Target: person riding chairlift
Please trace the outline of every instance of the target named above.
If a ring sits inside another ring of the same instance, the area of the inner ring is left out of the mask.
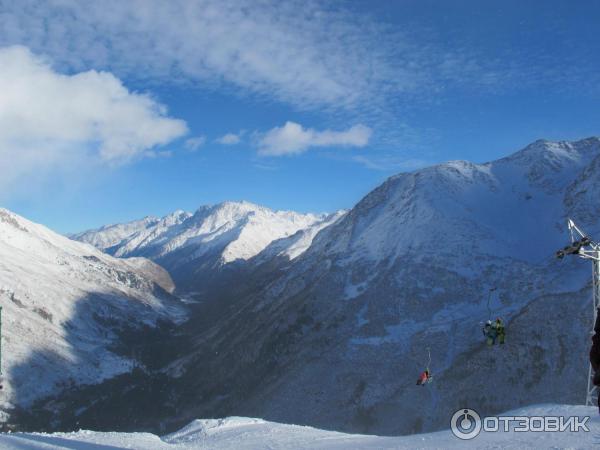
[[[483,333],[486,338],[487,345],[490,346],[494,345],[496,340],[497,335],[497,331],[495,325],[496,324],[492,324],[491,320],[487,320],[482,331]]]
[[[487,345],[490,346],[495,345],[497,339],[499,344],[505,344],[505,328],[501,318],[497,318],[495,322],[492,323],[490,319],[487,321],[483,329],[483,333],[486,338]]]
[[[426,383],[430,382],[432,377],[428,368],[425,371],[421,373],[416,383],[418,385],[424,386]]]
[[[505,343],[505,328],[501,318],[497,318],[495,323],[495,327],[496,333],[498,339],[498,343],[502,345],[503,344]]]

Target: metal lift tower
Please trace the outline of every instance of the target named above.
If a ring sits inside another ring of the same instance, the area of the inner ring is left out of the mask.
[[[568,221],[568,227],[572,244],[555,253],[560,260],[566,255],[575,255],[592,261],[593,271],[592,277],[593,299],[593,311],[592,334],[594,333],[593,327],[596,321],[597,312],[600,305],[600,244],[594,242],[581,231],[575,224],[570,218]],[[588,379],[586,401],[586,405],[591,406],[597,405],[598,389],[592,382],[594,373],[590,363],[588,374]]]

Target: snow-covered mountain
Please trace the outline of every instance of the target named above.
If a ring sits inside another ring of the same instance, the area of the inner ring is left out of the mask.
[[[121,448],[144,450],[150,449],[161,450],[177,449],[244,450],[269,449],[292,450],[341,450],[354,449],[358,450],[409,449],[512,449],[516,450],[569,448],[574,449],[587,449],[597,447],[600,430],[600,419],[594,407],[563,405],[537,405],[502,414],[506,417],[551,417],[577,418],[580,423],[585,423],[589,431],[515,431],[515,425],[505,432],[501,424],[499,432],[482,432],[472,440],[461,440],[454,436],[449,429],[433,433],[396,437],[385,437],[369,435],[351,434],[322,430],[310,427],[269,422],[261,419],[238,417],[196,420],[176,432],[161,437],[148,433],[127,433],[80,431],[69,433],[15,433],[0,435],[0,446],[6,450],[59,449],[88,450],[92,449]],[[539,421],[533,425],[539,427]]]
[[[9,411],[16,407],[27,407],[35,400],[83,384],[94,384],[130,371],[137,364],[130,355],[117,350],[123,332],[139,329],[153,329],[163,323],[180,323],[185,317],[180,301],[169,293],[175,288],[168,272],[145,258],[116,259],[89,245],[68,239],[5,209],[0,209],[0,303],[2,307],[2,371],[5,377],[0,410]]]
[[[309,230],[306,235],[299,235],[288,244],[293,247],[289,250],[295,257],[306,249],[317,230],[332,219],[327,215],[301,214],[290,211],[275,211],[247,202],[225,202],[217,205],[200,207],[194,214],[178,211],[161,219],[149,218],[120,225],[113,225],[75,235],[74,239],[90,243],[118,257],[144,256],[160,264],[170,272],[176,282],[178,288],[185,291],[207,289],[207,284],[211,285],[225,267],[239,265],[260,253],[273,241],[289,237],[302,230]]]
[[[460,407],[471,407],[486,415],[540,402],[579,403],[584,401],[587,378],[587,358],[591,320],[589,263],[574,258],[558,261],[553,254],[567,242],[566,218],[571,217],[593,237],[600,235],[600,138],[590,138],[575,142],[538,141],[506,158],[484,164],[455,161],[391,177],[344,215],[306,221],[282,240],[264,232],[260,213],[241,214],[239,204],[203,208],[177,225],[166,227],[142,245],[148,228],[135,233],[118,247],[151,257],[169,269],[191,267],[188,278],[209,280],[216,267],[236,266],[235,261],[248,261],[253,268],[236,272],[226,289],[207,290],[206,297],[225,295],[227,302],[202,302],[181,331],[189,337],[178,354],[179,342],[162,339],[155,352],[169,358],[161,373],[170,377],[167,381],[140,374],[139,383],[109,384],[91,397],[77,393],[63,397],[63,416],[43,419],[54,404],[46,402],[36,411],[41,420],[58,427],[93,426],[112,430],[126,422],[112,414],[106,419],[115,404],[148,427],[175,429],[198,417],[247,416],[341,431],[395,435],[447,428],[448,417]],[[508,328],[506,345],[487,348],[480,332],[483,321],[502,316]],[[416,376],[429,364],[435,381],[425,387],[415,386]],[[133,401],[140,401],[137,414],[131,411]],[[497,287],[488,305],[490,287]]]
[[[90,244],[110,254],[110,249],[141,230],[145,229],[156,224],[161,219],[153,216],[147,216],[142,219],[118,224],[112,224],[103,226],[97,229],[88,230],[78,233],[68,235],[69,238]]]
[[[259,264],[267,262],[277,258],[283,258],[287,261],[292,261],[304,253],[310,246],[316,235],[323,229],[339,220],[347,211],[339,211],[322,217],[307,227],[300,230],[288,237],[284,237],[273,241],[262,251],[256,255],[255,264]]]
[[[409,433],[440,428],[452,411],[467,404],[487,414],[541,401],[582,402],[585,394],[591,312],[588,262],[573,259],[557,262],[553,253],[567,242],[566,219],[572,216],[592,237],[600,234],[600,141],[597,137],[574,142],[538,141],[511,156],[485,164],[455,161],[392,177],[360,201],[351,211],[316,235],[311,246],[271,283],[254,283],[254,290],[209,329],[199,334],[195,351],[174,365],[191,395],[183,401],[188,419],[209,414],[254,416],[289,423],[306,424],[329,429],[386,434]],[[499,316],[507,322],[507,345],[487,348],[482,338],[482,321]],[[416,375],[427,366],[429,348],[435,381],[425,388],[415,387]],[[488,291],[497,286],[488,308]]]

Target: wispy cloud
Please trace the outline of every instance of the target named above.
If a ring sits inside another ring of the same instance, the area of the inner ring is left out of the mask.
[[[269,164],[265,164],[261,162],[255,162],[252,164],[254,168],[265,171],[275,171],[279,170],[279,167],[275,165]]]
[[[343,131],[324,130],[320,131],[303,127],[298,123],[287,121],[283,127],[276,127],[261,135],[258,140],[258,149],[260,155],[271,156],[278,156],[302,153],[313,147],[363,147],[367,145],[371,136],[372,132],[370,128],[360,124]]]
[[[129,92],[116,77],[106,72],[89,71],[70,75],[61,74],[52,69],[48,62],[35,56],[27,48],[16,46],[0,49],[0,165],[3,175],[0,179],[0,189],[6,189],[19,179],[35,174],[36,179],[45,174],[92,163],[108,165],[120,165],[141,157],[162,155],[158,148],[185,134],[187,130],[186,122],[168,117],[165,107],[146,95]]]
[[[396,172],[401,171],[410,171],[431,165],[431,162],[419,159],[409,158],[403,158],[396,155],[379,155],[375,156],[355,155],[352,160],[372,170]]]
[[[476,85],[486,70],[481,61],[476,61],[466,49],[451,54],[441,45],[434,45],[418,36],[392,29],[368,16],[343,7],[329,8],[321,2],[306,0],[245,2],[233,0],[210,0],[134,1],[106,0],[101,2],[24,0],[3,3],[0,44],[20,43],[47,54],[70,69],[104,68],[124,76],[165,81],[179,80],[226,87],[291,104],[301,109],[322,108],[341,110],[359,110],[367,114],[379,111],[392,94],[410,96],[439,91],[446,82],[459,80]]]
[[[215,142],[216,142],[222,145],[235,145],[240,143],[241,141],[241,133],[235,134],[237,133],[228,133],[216,139]]]
[[[250,2],[241,0],[91,1],[0,0],[0,45],[23,44],[40,53],[50,55],[60,68],[74,73],[91,69],[110,71],[123,79],[132,78],[150,83],[185,83],[186,87],[225,90],[267,101],[283,102],[301,110],[326,111],[329,128],[340,123],[363,123],[377,130],[377,141],[387,148],[406,142],[404,130],[398,131],[398,123],[408,121],[406,111],[444,101],[444,94],[453,91],[497,94],[501,90],[516,91],[542,85],[558,89],[585,84],[598,91],[598,72],[573,42],[573,56],[557,65],[555,56],[542,47],[533,52],[528,44],[521,49],[509,39],[500,51],[486,47],[486,41],[467,37],[449,41],[446,36],[422,23],[395,27],[362,11],[354,11],[351,2],[342,2],[333,7],[326,2],[306,0],[265,0]],[[423,135],[428,133],[411,122],[414,131]]]
[[[195,137],[189,138],[184,142],[184,148],[189,151],[193,152],[197,150],[202,146],[204,145],[206,141],[206,137],[204,136],[199,136]]]

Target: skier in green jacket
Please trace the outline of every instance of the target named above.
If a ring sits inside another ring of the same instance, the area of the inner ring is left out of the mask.
[[[501,318],[497,318],[495,323],[494,326],[498,340],[499,345],[500,344],[504,344],[505,342],[505,328]]]

